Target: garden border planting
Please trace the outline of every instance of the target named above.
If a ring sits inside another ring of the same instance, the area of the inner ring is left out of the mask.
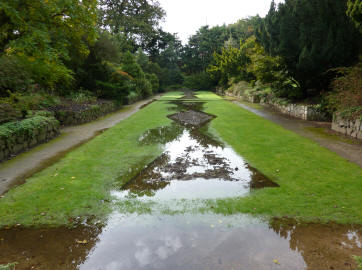
[[[318,104],[312,105],[314,104],[297,104],[289,103],[282,99],[275,98],[271,99],[266,97],[260,97],[256,95],[236,95],[230,91],[225,91],[225,95],[236,98],[245,100],[245,101],[253,103],[260,103],[261,105],[273,107],[276,110],[284,114],[294,117],[309,121],[329,121],[325,114],[320,111],[320,105]]]
[[[55,116],[59,121],[61,125],[74,125],[86,123],[93,121],[97,119],[102,116],[115,111],[121,108],[121,106],[112,101],[104,101],[98,104],[88,105],[85,107],[78,110],[74,110],[66,108],[57,110],[54,111]]]

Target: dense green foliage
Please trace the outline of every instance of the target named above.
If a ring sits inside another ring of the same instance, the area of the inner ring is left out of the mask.
[[[159,21],[164,17],[165,13],[158,2],[154,0],[149,1],[145,0],[139,0],[135,1],[131,0],[99,0],[100,10],[101,15],[99,18],[101,26],[110,29],[111,33],[116,34],[121,34],[133,45],[139,46],[145,49],[147,48],[149,43],[153,40],[158,31]]]
[[[289,1],[279,4],[277,9],[273,1],[270,10],[263,22],[257,34],[258,39],[269,54],[282,56],[288,71],[299,83],[303,92],[303,97],[314,94],[308,91],[316,91],[328,88],[330,79],[326,73],[330,68],[348,65],[352,64],[358,60],[358,54],[362,44],[360,34],[355,28],[346,15],[347,7],[347,0],[338,1],[330,0],[301,0],[297,1]]]
[[[353,21],[360,32],[362,33],[362,1],[360,0],[348,0],[348,6],[347,15],[350,16]]]
[[[183,82],[183,77],[179,68],[179,52],[182,46],[177,37],[160,29],[159,23],[165,14],[157,1],[135,0],[136,1],[94,0],[19,1],[21,0],[0,2],[0,95],[6,97],[11,93],[51,93],[55,95],[68,96],[77,92],[88,91],[98,98],[114,99],[122,103],[132,102],[166,89],[170,85]]]
[[[15,140],[19,137],[24,137],[24,136],[29,138],[37,136],[36,132],[40,129],[45,128],[50,124],[53,125],[59,125],[59,123],[54,117],[40,116],[36,116],[17,122],[11,122],[4,124],[0,126],[0,138],[3,140]]]
[[[339,1],[329,0],[289,0],[276,5],[273,0],[268,14],[263,19],[258,16],[243,19],[234,24],[214,27],[203,27],[193,36],[189,39],[189,43],[184,47],[182,55],[182,69],[188,77],[192,78],[207,70],[212,79],[211,85],[225,90],[234,84],[244,80],[253,87],[257,84],[269,89],[272,95],[293,100],[325,100],[325,93],[332,91],[331,83],[336,77],[342,75],[335,69],[342,66],[350,66],[357,63],[362,46],[362,36],[360,31],[361,13],[361,0],[343,0]],[[192,85],[196,89],[203,88]]]
[[[72,70],[67,67],[65,62],[70,61],[73,53],[80,58],[84,58],[88,53],[87,43],[92,43],[95,39],[96,35],[95,22],[96,24],[97,0],[89,0],[80,2],[77,0],[53,1],[46,1],[36,0],[34,1],[4,1],[0,2],[0,25],[1,29],[0,42],[0,55],[3,61],[13,61],[12,65],[18,65],[18,69],[24,69],[30,73],[29,79],[33,79],[35,83],[40,84],[45,87],[54,89],[57,83],[62,82],[63,85],[72,81]],[[18,90],[14,84],[1,85],[2,90],[6,87],[14,91]],[[4,96],[4,91],[0,93]],[[13,74],[6,74],[10,76]]]
[[[253,35],[255,25],[257,25],[261,18],[257,16],[246,19],[242,19],[235,23],[235,24],[211,27],[205,26],[200,28],[195,35],[191,36],[188,42],[184,47],[181,55],[182,57],[182,70],[187,74],[197,73],[205,71],[208,66],[214,62],[213,56],[215,52],[220,53],[223,47],[234,46],[232,45],[238,46],[239,40],[243,41]]]
[[[332,82],[333,91],[329,94],[328,98],[329,102],[329,106],[332,111],[338,111],[344,118],[351,119],[362,118],[362,64],[361,64],[348,68],[340,68],[336,70],[343,74]]]

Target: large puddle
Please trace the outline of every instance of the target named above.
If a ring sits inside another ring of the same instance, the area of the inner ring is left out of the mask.
[[[158,143],[164,146],[164,153],[140,172],[125,185],[119,187],[113,191],[115,210],[105,224],[93,225],[82,224],[72,229],[67,228],[33,229],[15,228],[0,230],[0,264],[18,262],[16,269],[76,269],[93,270],[182,269],[186,270],[199,269],[325,269],[354,269],[356,265],[351,255],[362,256],[362,228],[355,226],[344,226],[332,224],[299,224],[292,220],[275,220],[267,221],[241,214],[228,216],[192,211],[193,207],[205,199],[227,198],[247,195],[252,189],[263,188],[278,188],[276,184],[252,167],[232,149],[208,133],[208,123],[215,117],[202,112],[204,104],[189,94],[181,100],[171,101],[169,119],[175,120],[172,125],[150,130],[140,136],[139,143],[144,144]],[[177,212],[179,202],[186,205],[189,211]],[[161,211],[154,204],[168,206],[169,212]],[[150,206],[149,212],[142,208],[145,203]]]
[[[157,202],[179,199],[211,199],[243,196],[247,194],[254,188],[277,187],[278,185],[252,167],[230,147],[226,146],[207,132],[208,122],[216,117],[202,112],[204,103],[193,99],[172,101],[170,111],[177,111],[167,117],[175,121],[172,125],[149,130],[139,138],[139,143],[143,144],[160,143],[164,145],[164,153],[119,190],[112,192],[119,199],[132,199],[137,198],[143,201],[151,200]]]
[[[362,256],[362,229],[348,226],[311,224],[307,225],[298,224],[287,220],[266,222],[244,215],[227,216],[210,214],[158,215],[127,215],[113,214],[105,227],[83,226],[72,229],[60,228],[39,230],[25,229],[16,229],[0,231],[0,264],[17,261],[19,264],[16,269],[44,269],[121,270],[154,269],[176,270],[205,269],[248,269],[258,270],[283,269],[288,270],[317,269],[330,270],[356,269],[351,254]]]

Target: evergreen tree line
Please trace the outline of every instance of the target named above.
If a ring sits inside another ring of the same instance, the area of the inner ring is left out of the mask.
[[[330,83],[338,77],[347,73],[337,68],[354,66],[355,70],[359,68],[359,64],[362,45],[361,24],[362,4],[360,0],[286,0],[277,6],[273,0],[268,13],[263,19],[257,16],[242,20],[232,25],[209,28],[205,26],[189,39],[189,43],[184,47],[182,55],[182,69],[185,74],[185,83],[195,88],[214,87],[225,89],[240,81],[246,81],[253,87],[257,85],[263,85],[272,91],[274,95],[294,100],[313,98],[321,98],[336,85]],[[359,74],[355,71],[350,74]]]

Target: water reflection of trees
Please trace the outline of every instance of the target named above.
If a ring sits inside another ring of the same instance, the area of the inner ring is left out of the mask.
[[[317,224],[319,223],[303,224],[299,223],[292,219],[274,219],[269,225],[279,236],[288,240],[289,240],[290,249],[300,252],[303,257],[308,269],[326,269],[345,270],[355,269],[356,266],[354,261],[351,256],[354,255],[362,256],[362,248],[361,244],[362,240],[362,226],[346,226],[335,224]]]

